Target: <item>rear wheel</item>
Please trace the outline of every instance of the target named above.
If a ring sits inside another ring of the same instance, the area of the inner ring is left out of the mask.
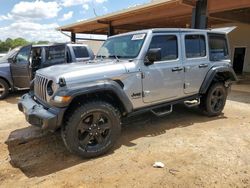
[[[200,106],[203,111],[205,115],[211,116],[215,116],[220,115],[223,110],[226,103],[227,95],[227,90],[223,83],[214,83],[209,89],[206,95],[205,95],[201,98],[201,102]]]
[[[5,98],[6,98],[9,93],[9,86],[5,80],[1,79],[0,80],[0,100],[4,99]]]
[[[79,107],[72,114],[69,118],[66,124],[62,129],[62,138],[67,148],[72,152],[82,157],[87,158],[96,157],[101,155],[105,153],[112,148],[119,136],[121,131],[120,114],[113,106],[108,103],[104,102],[90,102]]]

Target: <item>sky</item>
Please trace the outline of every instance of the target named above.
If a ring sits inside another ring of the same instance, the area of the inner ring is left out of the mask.
[[[69,40],[69,38],[54,29],[58,27],[95,17],[96,15],[99,16],[114,12],[131,7],[138,5],[143,4],[150,2],[150,0],[53,0],[6,0],[0,0],[0,40],[4,40],[7,38],[16,38],[20,37],[24,38],[29,41],[43,41],[60,42]]]

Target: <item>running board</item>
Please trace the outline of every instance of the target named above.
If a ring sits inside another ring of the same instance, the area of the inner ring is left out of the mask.
[[[173,109],[173,105],[168,105],[170,106],[167,106],[159,108],[152,109],[151,112],[158,117],[161,117],[169,114],[172,113]]]
[[[187,106],[189,108],[194,107],[200,105],[200,99],[193,99],[195,100],[184,101],[185,106]]]

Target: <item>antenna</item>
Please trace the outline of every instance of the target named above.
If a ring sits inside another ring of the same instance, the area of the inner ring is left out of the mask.
[[[93,11],[95,16],[97,17],[98,16],[94,7],[93,6]]]

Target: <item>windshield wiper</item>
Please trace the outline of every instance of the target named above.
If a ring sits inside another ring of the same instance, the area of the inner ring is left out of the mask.
[[[102,61],[104,58],[105,57],[101,55],[97,55],[96,58],[101,58]]]
[[[116,59],[119,63],[120,59],[118,59],[122,56],[110,55],[112,56],[108,56],[108,58],[116,58]]]

